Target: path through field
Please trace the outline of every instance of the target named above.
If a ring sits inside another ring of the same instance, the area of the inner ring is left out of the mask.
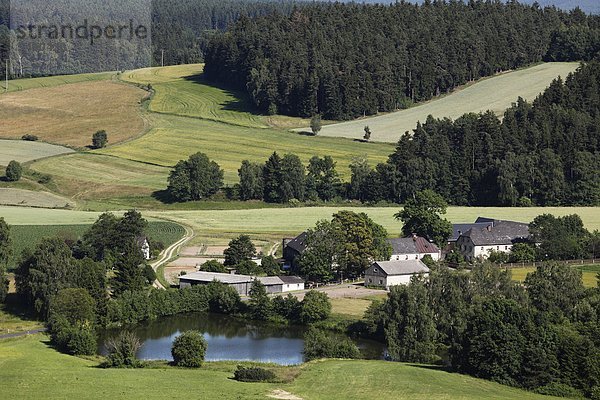
[[[362,139],[364,135],[364,127],[368,125],[372,133],[371,140],[381,142],[396,142],[407,131],[412,132],[419,121],[424,122],[430,114],[437,118],[447,118],[455,119],[467,113],[491,110],[498,115],[502,115],[505,110],[520,97],[531,101],[547,88],[551,82],[559,76],[564,78],[578,67],[579,63],[545,63],[533,67],[511,72],[485,79],[447,96],[404,110],[379,116],[323,126],[318,136],[343,137],[357,139]],[[308,127],[295,131],[311,131]]]
[[[159,259],[151,264],[151,266],[155,272],[159,273],[158,269],[165,264],[171,259],[178,253],[182,246],[194,237],[194,231],[190,227],[182,225],[185,229],[185,233],[184,237],[164,250],[159,257]],[[159,279],[156,279],[152,286],[161,289],[166,289]]]

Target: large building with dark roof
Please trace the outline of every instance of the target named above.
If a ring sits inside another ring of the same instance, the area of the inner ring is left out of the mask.
[[[426,255],[430,255],[434,261],[438,261],[441,256],[441,251],[435,244],[431,243],[425,238],[416,235],[405,238],[396,238],[387,240],[392,248],[392,255],[389,261],[412,260],[420,260]]]
[[[479,223],[460,235],[456,241],[455,249],[459,251],[467,260],[472,260],[478,258],[484,259],[488,257],[491,251],[510,252],[514,244],[526,242],[530,239],[529,228],[528,224],[518,222],[497,220],[492,220],[488,222],[484,222],[482,227]]]
[[[283,257],[285,262],[288,266],[292,266],[296,258],[300,256],[307,248],[306,243],[307,233],[303,232],[298,236],[292,239],[284,239],[283,244]]]

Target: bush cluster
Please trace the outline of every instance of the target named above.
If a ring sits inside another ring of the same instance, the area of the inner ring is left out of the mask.
[[[175,339],[172,346],[171,352],[175,365],[182,367],[193,368],[197,368],[201,366],[204,360],[207,347],[207,343],[200,331],[186,331]]]
[[[321,358],[334,358],[357,359],[361,357],[360,351],[356,345],[349,338],[333,336],[325,331],[312,327],[306,332],[304,339],[304,352],[305,356],[308,361]]]
[[[273,381],[276,377],[274,372],[263,368],[257,367],[248,367],[238,366],[234,374],[234,379],[238,381],[245,382],[268,382]]]
[[[107,342],[108,355],[105,362],[101,365],[105,368],[139,368],[144,366],[142,362],[136,358],[136,352],[140,349],[142,344],[139,338],[134,333],[126,331],[122,331],[117,337],[110,338]]]

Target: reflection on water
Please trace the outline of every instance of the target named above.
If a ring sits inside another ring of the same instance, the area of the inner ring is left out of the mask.
[[[137,354],[138,358],[148,360],[172,360],[170,351],[173,340],[181,333],[188,330],[197,330],[203,333],[208,345],[206,356],[206,361],[220,361],[224,360],[270,362],[285,365],[298,364],[304,362],[303,349],[303,335],[306,328],[298,326],[280,326],[252,321],[247,321],[224,315],[201,313],[192,313],[173,316],[139,325],[132,329],[142,341],[143,345]],[[383,345],[369,341],[359,341],[358,344],[366,358],[381,358],[383,354]],[[118,330],[112,330],[102,333],[100,340],[99,350],[101,354],[107,354],[104,345],[107,338],[118,334]]]

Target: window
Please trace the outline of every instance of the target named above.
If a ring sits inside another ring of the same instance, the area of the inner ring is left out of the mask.
[[[508,246],[505,246],[505,250],[508,250]]]
[[[417,259],[419,259],[418,253],[415,257],[415,259],[419,260]]]
[[[484,247],[482,245],[481,250],[482,251],[484,251]]]
[[[376,268],[374,268],[373,272],[376,273],[378,272],[378,269]]]
[[[383,285],[383,280],[379,280],[379,285]]]
[[[400,260],[400,256],[396,256],[396,260]]]
[[[500,248],[498,245],[496,250],[499,251],[499,247]]]
[[[405,260],[408,260],[409,258],[409,257],[407,254]]]
[[[370,283],[372,283],[372,279],[370,277],[368,281]]]

